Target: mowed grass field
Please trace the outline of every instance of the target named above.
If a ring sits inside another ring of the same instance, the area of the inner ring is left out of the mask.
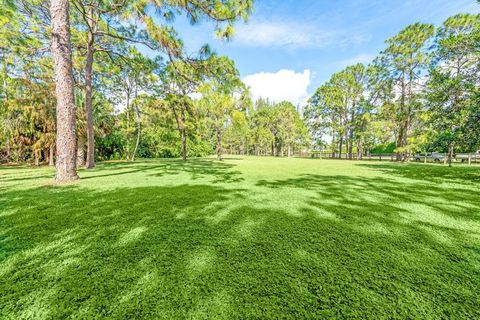
[[[0,319],[62,319],[66,318],[159,319],[276,319],[280,318],[463,319],[480,318],[480,168],[461,166],[451,168],[435,165],[276,158],[232,157],[222,162],[206,159],[190,160],[186,163],[174,160],[102,163],[93,171],[80,171],[81,180],[70,185],[56,186],[52,183],[54,172],[51,168],[0,167]]]

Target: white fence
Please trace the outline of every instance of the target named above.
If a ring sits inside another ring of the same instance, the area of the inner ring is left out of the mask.
[[[302,158],[331,159],[344,160],[361,160],[384,161],[396,161],[397,158],[395,153],[383,153],[363,155],[354,154],[350,155],[345,153],[339,154],[319,152],[302,152],[295,155]],[[434,162],[447,164],[448,160],[448,154],[444,153],[437,153],[433,155],[428,153],[426,154],[417,154],[409,157],[409,161],[416,162]],[[480,164],[480,153],[462,153],[460,154],[455,154],[452,161],[457,163],[476,164]]]

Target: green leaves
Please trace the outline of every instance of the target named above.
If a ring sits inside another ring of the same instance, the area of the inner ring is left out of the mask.
[[[473,132],[478,132],[470,119],[478,119],[475,106],[478,102],[478,97],[480,78],[479,66],[480,62],[480,15],[460,14],[447,19],[436,31],[433,25],[416,23],[406,27],[396,35],[386,41],[387,47],[367,68],[360,65],[348,67],[344,71],[334,74],[329,81],[319,88],[309,101],[305,114],[313,135],[322,141],[327,131],[332,138],[332,150],[341,149],[344,141],[349,139],[348,132],[353,133],[354,140],[364,143],[371,139],[373,143],[389,143],[395,138],[399,158],[406,159],[408,154],[418,150],[423,151],[427,148],[436,148],[435,139],[449,140],[457,145],[459,150],[470,151],[479,147],[479,143]],[[449,134],[452,127],[459,128],[454,134]],[[353,103],[358,110],[351,112]]]

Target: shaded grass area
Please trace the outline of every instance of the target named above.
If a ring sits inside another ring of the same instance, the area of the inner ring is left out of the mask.
[[[166,319],[327,318],[480,318],[480,238],[479,169],[466,167],[449,168],[435,165],[302,160],[301,159],[229,158],[222,163],[207,159],[192,160],[186,163],[169,160],[154,160],[135,163],[102,163],[93,171],[80,171],[81,181],[67,186],[53,186],[51,169],[16,168],[0,169],[0,316],[6,318],[162,318]]]

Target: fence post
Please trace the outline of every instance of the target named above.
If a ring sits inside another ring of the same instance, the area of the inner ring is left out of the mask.
[[[472,155],[473,154],[469,153],[468,158],[468,165],[470,166],[471,165],[471,161]]]

